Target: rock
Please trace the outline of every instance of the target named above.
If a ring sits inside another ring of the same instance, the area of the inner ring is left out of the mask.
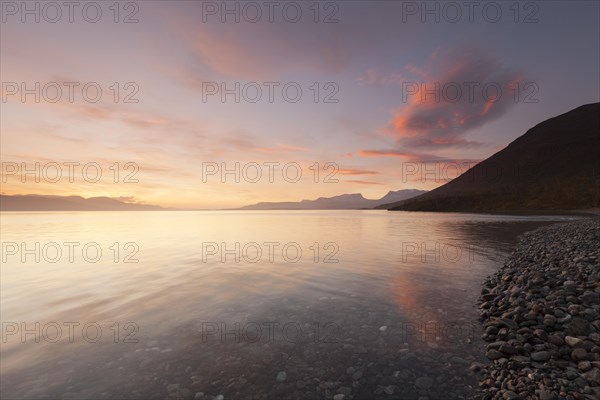
[[[539,396],[540,400],[556,400],[557,398],[556,394],[552,393],[551,391],[545,390],[541,390]]]
[[[531,359],[538,362],[543,362],[547,361],[551,359],[551,354],[547,351],[540,351],[531,354]]]
[[[568,335],[573,336],[586,336],[590,333],[588,321],[587,323],[583,318],[574,317],[571,322],[565,325],[565,330]]]
[[[533,331],[533,335],[543,340],[546,340],[548,336],[547,332],[545,330],[541,329],[537,329]]]
[[[529,356],[524,356],[514,355],[510,357],[510,359],[519,363],[527,363],[531,361],[531,360]]]
[[[558,347],[560,347],[564,345],[565,343],[563,339],[560,336],[556,335],[549,335],[547,339],[548,342]]]
[[[345,399],[345,395],[340,393],[337,394],[333,396],[333,400],[343,400]]]
[[[600,369],[598,368],[593,368],[593,369],[583,374],[584,377],[587,381],[596,385],[600,385]]]
[[[600,256],[597,249],[600,238],[600,223],[591,218],[544,227],[524,235],[501,269],[485,281],[480,298],[480,316],[483,322],[481,338],[491,343],[486,348],[486,356],[490,361],[483,371],[479,386],[485,393],[479,398],[489,400],[532,399],[549,400],[588,400],[600,398],[600,284]],[[452,392],[443,392],[445,398],[465,398]],[[472,362],[470,372],[476,372],[481,369]],[[451,354],[444,356],[450,360],[450,369],[454,367]]]
[[[567,314],[566,316],[557,319],[557,322],[564,325],[570,321],[571,321],[572,317],[570,314]]]
[[[166,388],[169,393],[171,393],[179,391],[180,387],[180,385],[178,384],[168,384]]]
[[[482,370],[483,366],[482,364],[476,362],[472,364],[469,369],[473,372],[478,372]]]
[[[486,352],[486,356],[491,360],[495,360],[499,359],[503,357],[503,355],[501,352],[491,349],[493,350],[489,350]]]
[[[360,380],[363,376],[363,372],[359,371],[358,371],[354,373],[352,377],[354,381]]]
[[[384,332],[388,329],[388,327],[384,325],[385,326],[381,326],[379,329],[379,331]]]
[[[556,318],[554,315],[548,314],[546,316],[545,314],[543,321],[544,325],[548,326],[549,327],[553,327],[556,323]]]
[[[499,321],[500,322],[504,325],[513,330],[518,330],[519,326],[518,325],[514,320],[505,318],[500,318]]]
[[[286,380],[287,379],[287,375],[285,371],[281,371],[277,374],[276,381],[281,382]]]
[[[594,305],[599,303],[600,298],[599,294],[591,291],[585,291],[584,294],[579,297],[584,304],[589,306]]]
[[[517,349],[513,346],[509,344],[505,343],[504,344],[500,346],[499,351],[505,354],[510,354],[508,355],[516,354],[518,353]]]
[[[432,387],[434,381],[433,379],[429,377],[423,376],[424,377],[420,377],[415,380],[415,386],[416,386],[420,389],[426,390]]]
[[[584,344],[583,340],[577,338],[572,336],[566,336],[564,340],[567,345],[572,348],[584,346],[582,345]]]
[[[578,368],[580,371],[585,372],[591,369],[592,367],[592,366],[591,362],[587,361],[582,361],[578,363]]]
[[[502,398],[506,400],[515,400],[521,398],[515,392],[507,390],[503,393]]]
[[[588,354],[586,350],[582,348],[575,348],[571,354],[571,358],[575,361],[582,361],[587,359]]]

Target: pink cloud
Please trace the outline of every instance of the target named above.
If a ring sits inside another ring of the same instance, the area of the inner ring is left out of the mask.
[[[331,73],[341,72],[349,62],[349,54],[344,37],[335,31],[333,27],[328,27],[323,24],[307,27],[299,26],[294,29],[265,22],[246,25],[242,24],[199,24],[194,20],[188,21],[182,19],[174,22],[174,28],[180,32],[184,44],[191,52],[198,66],[208,68],[203,74],[207,75],[209,71],[227,77],[249,80],[271,80],[280,78],[283,74],[301,71]],[[195,78],[191,72],[174,73],[185,81],[192,82],[196,87],[201,79]]]
[[[337,171],[339,174],[346,175],[374,175],[379,174],[379,172],[370,170],[350,169],[339,169],[341,170]]]
[[[346,180],[345,182],[358,184],[367,185],[383,185],[383,183],[367,181],[357,180]]]
[[[452,146],[467,147],[480,146],[482,143],[464,138],[467,133],[492,121],[503,115],[515,104],[513,92],[515,86],[524,80],[521,73],[505,66],[499,61],[484,55],[477,48],[463,47],[443,51],[439,49],[432,54],[428,63],[422,67],[408,66],[406,69],[425,79],[403,84],[403,98],[408,101],[406,106],[398,110],[387,128],[402,147],[441,148]]]

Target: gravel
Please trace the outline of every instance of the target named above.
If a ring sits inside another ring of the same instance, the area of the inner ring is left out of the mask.
[[[600,399],[600,223],[596,217],[542,228],[524,235],[515,250],[498,272],[485,281],[480,298],[480,315],[484,325],[482,338],[490,343],[485,350],[490,363],[484,367],[480,387],[483,391],[482,399]]]

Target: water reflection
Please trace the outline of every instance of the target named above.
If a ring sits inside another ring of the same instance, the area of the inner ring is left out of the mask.
[[[318,211],[312,212],[213,212],[55,213],[2,213],[3,262],[1,271],[3,339],[2,348],[2,395],[8,397],[49,398],[194,398],[200,391],[210,398],[222,393],[227,398],[332,398],[334,394],[345,394],[347,398],[416,398],[422,394],[434,398],[466,398],[477,380],[467,372],[469,363],[480,358],[478,335],[469,330],[476,320],[475,304],[481,281],[494,270],[519,234],[557,218],[415,213],[392,213],[381,211]],[[70,242],[78,243],[73,259],[53,253],[23,256],[23,250],[6,247],[6,243],[26,244],[26,250],[56,242],[64,252]],[[54,341],[55,323],[62,327],[62,337]],[[79,252],[89,243],[90,254]],[[90,251],[100,247],[100,258]]]

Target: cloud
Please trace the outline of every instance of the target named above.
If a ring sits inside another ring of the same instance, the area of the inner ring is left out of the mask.
[[[182,43],[193,56],[193,61],[197,68],[207,68],[205,74],[211,71],[225,77],[249,80],[269,80],[278,79],[285,73],[307,72],[338,73],[345,68],[349,60],[349,53],[344,36],[335,31],[335,27],[312,23],[307,27],[303,21],[296,26],[288,24],[273,24],[266,21],[249,24],[230,24],[214,23],[198,24],[196,19],[188,20],[186,15],[174,22],[174,27],[181,35]],[[198,82],[187,72],[183,72],[180,77],[192,82],[197,86]]]
[[[401,86],[402,82],[408,80],[402,72],[395,71],[388,73],[383,73],[377,69],[373,68],[369,68],[365,74],[358,77],[357,82],[362,86],[373,86],[377,87],[394,86]]]
[[[445,51],[438,49],[431,55],[428,63],[422,67],[410,65],[405,68],[419,78],[412,81],[402,81],[402,96],[407,105],[398,110],[386,129],[402,147],[435,149],[451,147],[480,147],[482,143],[467,139],[466,134],[502,116],[515,104],[513,91],[516,85],[523,81],[523,74],[506,66],[499,61],[482,53],[479,49],[472,47],[450,48]]]
[[[375,175],[380,173],[376,171],[367,170],[351,169],[341,169],[337,171],[337,172],[342,175]]]
[[[278,144],[273,147],[254,147],[251,149],[258,152],[267,153],[279,153],[300,152],[304,152],[309,150],[306,147],[289,145],[285,144]]]
[[[439,160],[443,159],[441,157],[430,154],[417,153],[406,150],[400,149],[386,149],[382,150],[360,150],[359,155],[363,157],[401,157],[406,158],[412,161]]]
[[[345,182],[358,184],[367,185],[383,185],[383,183],[367,181],[357,180],[346,180]]]

